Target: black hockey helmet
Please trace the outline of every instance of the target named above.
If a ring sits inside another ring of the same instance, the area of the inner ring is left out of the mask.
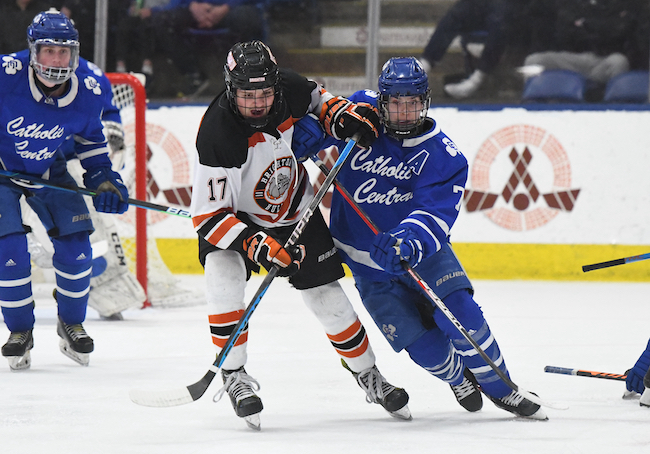
[[[263,42],[257,40],[248,42],[238,43],[233,46],[228,53],[224,67],[224,77],[227,96],[234,112],[241,117],[236,101],[236,89],[251,90],[273,87],[275,96],[274,104],[268,115],[259,121],[245,120],[254,127],[260,128],[266,125],[272,116],[277,113],[281,97],[278,68],[276,60],[270,49]]]

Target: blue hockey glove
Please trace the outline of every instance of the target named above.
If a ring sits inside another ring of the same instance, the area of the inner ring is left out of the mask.
[[[640,394],[645,390],[644,382],[644,378],[650,367],[650,341],[647,348],[641,355],[633,367],[626,372],[627,376],[626,381],[626,387],[628,391],[634,391]]]
[[[415,234],[410,230],[406,228],[399,227],[388,232],[384,232],[377,234],[370,248],[370,257],[387,272],[393,274],[403,274],[405,271],[401,264],[402,260],[406,262],[413,267],[417,266],[421,261],[423,257],[423,247],[421,242]]]
[[[321,150],[320,145],[325,142],[326,135],[317,117],[311,113],[304,117],[294,124],[294,129],[292,143],[292,150],[297,159],[306,158],[316,154]]]
[[[122,214],[128,209],[128,191],[123,183],[119,174],[106,167],[101,167],[87,171],[83,177],[84,183],[87,188],[98,193],[93,199],[93,203],[96,210],[100,212]]]

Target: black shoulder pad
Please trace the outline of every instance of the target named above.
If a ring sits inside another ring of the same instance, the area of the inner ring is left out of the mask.
[[[199,161],[202,165],[227,168],[240,167],[246,162],[248,151],[248,138],[244,124],[238,120],[232,111],[224,91],[211,103],[202,119],[196,141],[196,146],[199,156]]]
[[[295,118],[302,118],[307,112],[311,99],[311,93],[317,86],[316,82],[310,80],[289,69],[279,68],[280,78],[280,82],[283,95],[290,113]]]

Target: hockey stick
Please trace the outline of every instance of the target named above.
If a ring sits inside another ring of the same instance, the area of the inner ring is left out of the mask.
[[[590,371],[586,370],[566,368],[562,367],[551,366],[547,366],[544,368],[544,372],[551,373],[580,376],[604,379],[614,380],[621,381],[625,381],[628,376],[625,374],[615,374],[603,372]]]
[[[0,169],[0,177],[10,179],[15,179],[30,184],[40,185],[46,187],[63,191],[80,194],[93,197],[97,195],[97,192],[86,188],[72,185],[60,185],[44,179],[15,172],[8,171]],[[186,218],[191,218],[189,211],[178,208],[166,206],[130,198],[126,202],[133,206],[146,209]]]
[[[145,406],[156,407],[168,407],[186,404],[198,400],[206,391],[225,360],[228,354],[237,341],[259,303],[277,274],[279,267],[275,264],[269,271],[250,303],[242,315],[217,357],[215,361],[201,380],[187,387],[164,391],[138,390],[131,390],[129,396],[134,403]],[[357,141],[356,135],[347,144],[334,165],[332,170],[319,189],[295,227],[291,235],[284,245],[285,249],[295,245],[297,241],[331,185]]]
[[[583,272],[586,272],[598,269],[621,265],[628,263],[646,260],[650,259],[650,253],[644,254],[622,258],[583,266],[582,267]]]
[[[506,385],[523,396],[527,399],[539,405],[557,409],[567,409],[567,406],[545,402],[535,395],[518,387],[492,360],[479,345],[469,334],[464,327],[442,301],[412,267],[406,262],[402,260],[402,266],[423,291],[426,295],[457,329],[461,334],[465,338]],[[341,184],[335,181],[335,187],[343,197],[352,207],[375,234],[379,233],[379,229],[374,222],[364,211]],[[313,159],[324,174],[329,176],[327,168],[323,162],[315,157]]]

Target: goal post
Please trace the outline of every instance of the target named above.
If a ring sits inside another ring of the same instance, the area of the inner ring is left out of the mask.
[[[117,107],[121,110],[132,105],[134,110],[135,146],[135,199],[146,200],[147,196],[146,177],[147,179],[146,160],[147,145],[146,140],[146,92],[143,84],[138,76],[128,73],[105,73],[113,87],[114,101]],[[144,291],[148,296],[147,247],[147,221],[146,210],[141,208],[135,208],[135,270],[136,276]],[[148,297],[144,307],[151,305]]]

